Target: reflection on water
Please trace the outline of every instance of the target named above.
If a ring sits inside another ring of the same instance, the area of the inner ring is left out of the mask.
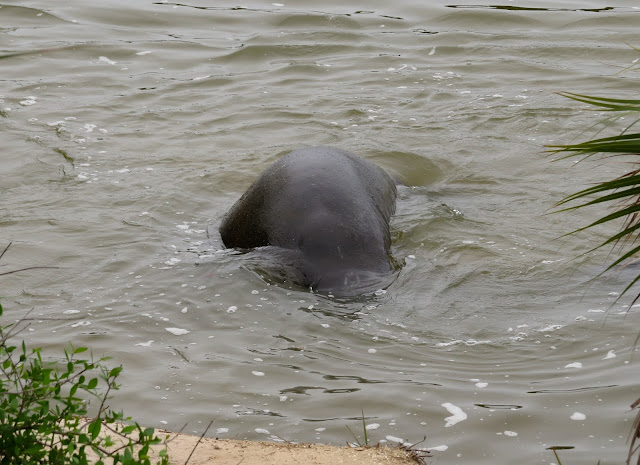
[[[373,2],[366,11],[343,3],[218,5],[114,2],[104,5],[26,1],[0,7],[1,54],[38,49],[56,50],[1,59],[0,108],[3,143],[0,225],[4,241],[15,241],[3,260],[6,270],[32,265],[54,265],[60,268],[2,276],[0,291],[6,316],[13,320],[32,308],[36,319],[24,339],[56,355],[68,340],[124,365],[123,387],[112,402],[143,423],[201,433],[212,418],[220,437],[344,443],[346,426],[358,427],[363,409],[374,441],[420,440],[425,434],[440,463],[513,463],[525,446],[532,463],[552,461],[547,446],[574,445],[566,455],[571,462],[621,461],[630,424],[629,404],[638,397],[634,352],[637,310],[614,300],[634,271],[623,269],[594,280],[607,261],[606,251],[580,255],[612,233],[607,227],[559,240],[561,235],[596,218],[593,212],[549,216],[549,207],[566,194],[596,181],[603,170],[615,175],[621,168],[606,160],[597,169],[550,162],[542,147],[572,140],[600,116],[554,94],[562,89],[585,94],[634,91],[628,77],[613,74],[637,58],[637,52],[621,44],[636,42],[637,32],[627,14],[638,10],[621,3],[462,5],[405,0],[394,3]],[[252,262],[252,256],[224,249],[217,232],[222,216],[262,170],[292,148],[327,144],[355,152],[379,164],[402,183],[392,224],[392,255],[402,267],[384,292],[354,299],[338,299],[296,288]]]

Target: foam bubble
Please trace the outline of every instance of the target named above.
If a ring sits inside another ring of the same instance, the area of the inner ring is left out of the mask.
[[[442,452],[447,450],[449,446],[445,445],[441,445],[439,446],[427,447],[426,450],[429,451],[438,451]]]
[[[135,344],[135,346],[147,347],[151,347],[151,344],[155,341],[151,340],[149,341]]]
[[[575,412],[569,417],[573,420],[577,421],[581,421],[586,419],[586,415],[582,413],[578,412]]]
[[[25,106],[29,106],[33,105],[37,103],[36,100],[37,97],[33,96],[28,96],[23,100],[19,102],[21,106],[22,105]]]
[[[116,63],[118,62],[108,59],[108,58],[104,56],[100,56],[98,59],[99,62],[106,63],[112,65],[118,64]]]
[[[467,419],[467,414],[459,407],[451,403],[447,402],[440,405],[448,410],[452,415],[452,416],[444,418],[446,423],[444,427],[450,427],[458,423]]]
[[[165,330],[175,335],[184,335],[190,333],[190,331],[185,329],[170,327],[172,328],[165,328]]]

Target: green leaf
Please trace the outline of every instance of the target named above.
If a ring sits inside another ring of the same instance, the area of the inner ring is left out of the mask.
[[[104,444],[106,447],[110,447],[114,445],[115,443],[112,438],[111,436],[106,436],[104,439]]]
[[[98,417],[94,421],[89,424],[88,430],[91,435],[92,439],[95,440],[98,436],[100,432],[102,424],[102,423]]]
[[[71,388],[69,393],[69,397],[74,397],[79,387],[79,384],[74,384]]]
[[[89,382],[87,386],[87,389],[91,390],[96,388],[98,384],[98,378],[92,378]]]
[[[136,430],[136,427],[132,425],[129,425],[122,428],[121,432],[124,436],[125,435],[129,434]]]

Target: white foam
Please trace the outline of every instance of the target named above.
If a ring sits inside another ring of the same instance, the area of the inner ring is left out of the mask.
[[[586,415],[582,413],[578,412],[575,412],[569,417],[573,420],[577,421],[581,421],[586,419]]]
[[[262,434],[269,434],[271,433],[267,430],[262,428],[257,428],[256,427],[255,432]]]
[[[540,332],[549,332],[558,330],[562,328],[564,326],[562,325],[557,324],[554,324],[550,325],[538,330]]]
[[[265,376],[265,373],[264,372],[256,371],[252,371],[252,374],[256,376]]]
[[[441,445],[439,446],[427,447],[426,450],[429,451],[438,451],[442,452],[447,450],[449,446],[445,445]]]
[[[147,347],[151,347],[151,344],[155,341],[151,340],[143,343],[138,343],[134,345],[136,346]]]
[[[172,328],[165,328],[166,330],[167,331],[175,335],[184,335],[190,333],[190,331],[185,329],[170,327]]]
[[[447,410],[453,415],[444,419],[446,423],[444,427],[450,427],[458,423],[467,419],[467,414],[459,407],[451,403],[447,402],[440,405]]]
[[[510,437],[514,437],[518,436],[518,433],[513,431],[507,431],[509,430],[505,431],[504,430],[504,435]]]
[[[366,425],[366,430],[375,430],[379,428],[380,426],[381,425],[376,423],[373,423]]]
[[[582,368],[583,366],[581,362],[572,362],[574,363],[570,363],[566,365],[565,364],[565,368]]]
[[[444,347],[460,344],[465,344],[463,345],[471,346],[483,344],[489,344],[493,342],[490,340],[483,340],[479,341],[472,339],[470,339],[466,341],[462,340],[456,340],[448,342],[442,342],[437,344],[437,346]]]
[[[86,326],[91,325],[91,322],[89,321],[81,321],[71,325],[71,327],[75,328],[81,326]]]
[[[98,59],[99,62],[107,63],[108,64],[113,65],[117,64],[117,62],[109,59],[108,58],[104,56],[100,56]]]
[[[609,350],[607,354],[602,360],[604,360],[614,358],[616,357],[614,350]]]
[[[29,106],[33,105],[37,103],[36,100],[37,97],[33,96],[28,96],[23,100],[19,102],[21,106],[22,105],[25,106]]]

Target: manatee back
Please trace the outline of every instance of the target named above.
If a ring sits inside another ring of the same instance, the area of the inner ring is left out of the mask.
[[[304,285],[312,285],[322,280],[341,281],[341,275],[357,270],[387,273],[391,270],[388,254],[390,244],[389,221],[395,209],[396,190],[394,180],[378,166],[346,151],[327,147],[314,147],[294,151],[278,160],[263,172],[229,211],[219,230],[226,247],[252,248],[270,245],[300,251],[300,262],[305,279]]]
[[[396,188],[393,179],[378,166],[346,151],[328,147],[312,147],[294,151],[276,161],[260,175],[228,212],[220,227],[220,233],[226,247],[249,248],[272,245],[290,248],[297,247],[301,232],[314,227],[313,218],[333,216],[336,220],[340,217],[349,218],[351,223],[365,224],[379,220],[384,229],[388,229],[388,223],[395,209]]]

